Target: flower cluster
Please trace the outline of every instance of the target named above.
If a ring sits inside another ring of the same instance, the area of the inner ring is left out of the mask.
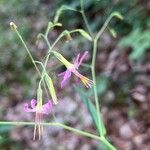
[[[39,61],[35,61],[30,51],[27,47],[15,24],[16,23],[11,22],[10,25],[11,29],[15,31],[23,44],[31,60],[39,74],[41,78],[38,89],[37,90],[37,100],[33,99],[31,100],[30,105],[27,103],[24,104],[24,110],[27,112],[36,112],[35,121],[34,135],[33,139],[35,139],[36,134],[36,130],[38,130],[39,136],[39,140],[41,137],[41,135],[43,131],[42,122],[42,117],[44,114],[47,115],[49,114],[51,109],[52,109],[52,104],[51,100],[47,100],[49,101],[43,105],[43,97],[42,92],[43,94],[42,85],[40,84],[44,83],[44,88],[48,88],[53,104],[57,104],[59,102],[58,101],[53,83],[52,79],[51,78],[48,74],[46,70],[46,68],[48,61],[50,53],[53,53],[54,55],[67,69],[66,71],[59,74],[58,76],[63,76],[63,80],[61,82],[61,87],[63,88],[71,76],[73,74],[78,77],[81,81],[87,88],[91,88],[93,81],[89,79],[85,76],[79,73],[79,68],[83,61],[86,56],[87,56],[88,52],[86,50],[81,56],[80,52],[77,56],[73,62],[74,63],[69,62],[64,56],[57,52],[53,50],[53,49],[56,44],[63,36],[67,36],[70,40],[71,36],[71,33],[78,32],[84,37],[91,41],[92,41],[92,38],[85,31],[81,29],[77,29],[70,31],[66,30],[61,33],[60,35],[52,45],[49,42],[48,45],[49,49],[48,54],[44,63],[43,65],[43,63]],[[52,22],[49,22],[47,29],[45,34],[40,33],[38,37],[42,37],[48,42],[48,40],[47,36],[50,30],[51,30],[56,26],[62,26],[62,24],[58,23],[56,18],[54,20],[56,21]],[[40,64],[43,69],[41,73],[36,63]]]
[[[52,102],[51,100],[47,100],[49,101],[43,105],[42,104],[42,95],[41,82],[43,79],[44,78],[45,80],[54,104],[57,104],[57,98],[56,94],[52,80],[46,72],[45,71],[45,75],[43,75],[39,84],[39,87],[37,91],[37,100],[33,99],[31,100],[30,105],[27,103],[24,104],[24,108],[25,112],[34,112],[36,113],[35,117],[35,121],[34,134],[33,138],[35,141],[36,132],[38,129],[39,141],[43,132],[42,119],[43,115],[49,115],[50,111],[52,108]],[[59,53],[55,51],[53,53],[56,57],[59,60],[64,64],[67,69],[66,71],[59,74],[58,76],[63,76],[63,80],[61,82],[61,87],[63,88],[71,76],[71,74],[72,74],[76,75],[87,88],[89,88],[92,86],[93,82],[93,81],[84,76],[78,72],[79,67],[82,63],[85,57],[86,57],[88,53],[86,50],[82,55],[79,53],[73,62],[74,63],[71,63]]]

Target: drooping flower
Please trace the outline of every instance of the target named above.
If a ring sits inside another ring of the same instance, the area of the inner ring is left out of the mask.
[[[72,73],[76,75],[83,83],[87,88],[91,88],[91,87],[93,83],[93,81],[84,76],[78,72],[79,67],[82,63],[85,57],[87,56],[88,52],[86,51],[82,54],[84,55],[80,55],[80,52],[77,56],[73,63],[71,63],[63,57],[60,53],[54,52],[54,55],[65,65],[67,69],[66,71],[59,74],[58,76],[63,76],[63,79],[61,83],[61,87],[63,87],[67,81],[71,76]]]
[[[35,112],[36,114],[35,118],[35,122],[34,133],[33,140],[35,140],[36,132],[37,129],[38,131],[39,137],[39,141],[43,132],[43,126],[41,125],[42,121],[43,114],[47,115],[49,114],[52,107],[52,103],[51,100],[48,100],[48,102],[41,106],[40,102],[39,104],[37,100],[33,99],[32,99],[30,103],[30,107],[28,103],[25,103],[24,106],[24,111],[27,112]]]

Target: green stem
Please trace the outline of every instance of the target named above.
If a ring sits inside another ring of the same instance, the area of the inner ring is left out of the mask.
[[[52,50],[54,47],[63,36],[64,34],[64,32],[62,32],[55,41],[52,45],[51,48],[50,46],[47,54],[48,54],[46,57],[46,59],[44,63],[44,67],[46,68],[49,58],[50,55]]]
[[[48,47],[49,49],[51,46],[48,40],[46,33],[45,34],[45,35],[41,33],[39,33],[39,36],[43,37],[44,41],[45,40]]]
[[[41,125],[48,126],[58,126],[70,131],[78,134],[84,136],[94,139],[99,140],[100,140],[102,139],[98,136],[88,132],[82,131],[78,129],[76,129],[61,123],[52,122],[50,123],[41,123]],[[35,122],[24,122],[18,121],[19,122],[14,122],[6,121],[8,122],[0,121],[0,125],[35,125]]]
[[[97,85],[96,80],[95,65],[96,60],[97,46],[97,40],[94,40],[93,48],[92,61],[92,65],[91,63],[92,68],[91,66],[92,77],[94,84],[93,83],[94,93],[95,103],[96,107],[98,120],[99,127],[98,131],[99,129],[100,136],[103,136],[103,130],[100,125],[101,124],[100,119],[101,115],[100,117],[100,107],[98,98]]]
[[[93,89],[94,87],[94,95],[96,107],[98,119],[99,128],[100,136],[103,142],[104,143],[110,148],[108,149],[115,150],[117,149],[107,141],[108,140],[104,137],[105,133],[103,132],[103,128],[101,127],[100,116],[101,118],[100,113],[101,115],[100,110],[100,106],[98,98],[97,86],[96,79],[95,66],[96,60],[96,56],[97,50],[98,40],[106,28],[111,19],[112,19],[113,15],[110,15],[102,27],[96,35],[96,36],[93,41],[93,48],[92,61],[91,66],[92,78],[94,83],[93,87],[94,85]]]
[[[89,24],[86,16],[84,10],[83,0],[80,0],[81,7],[81,11],[80,12],[82,16],[85,23],[87,29],[90,35],[92,36],[92,32],[89,26]]]
[[[117,150],[113,145],[109,143],[107,139],[105,137],[101,137],[101,141],[106,145],[112,150]]]
[[[35,62],[34,61],[34,60],[31,53],[30,52],[22,37],[16,28],[15,31],[20,39],[26,50],[32,62],[40,76],[41,76],[41,74]]]
[[[18,36],[25,48],[31,60],[37,71],[41,77],[42,79],[43,77],[41,76],[43,76],[38,68],[36,64],[36,62],[32,56],[31,52],[30,51],[24,41],[22,37],[17,29],[18,28],[15,28],[15,32],[16,32]],[[48,92],[47,91],[45,82],[43,80],[44,86],[44,88],[46,92],[46,93],[48,97]],[[44,35],[43,34],[43,36],[44,36]]]
[[[101,35],[107,27],[109,22],[110,22],[111,18],[112,20],[113,15],[110,15],[107,19],[102,27],[96,35],[95,40],[98,40],[99,39]]]
[[[49,31],[49,25],[48,23],[47,28],[45,34],[46,39],[47,39]]]

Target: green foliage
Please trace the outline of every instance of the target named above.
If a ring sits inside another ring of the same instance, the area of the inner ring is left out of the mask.
[[[98,131],[102,130],[103,131],[101,136],[105,136],[106,132],[106,130],[103,123],[102,118],[100,118],[100,124],[98,123],[98,119],[97,112],[95,107],[91,101],[83,91],[83,90],[77,87],[75,87],[75,89],[78,93],[80,95],[81,99],[87,108],[93,120],[94,124],[95,124]]]
[[[141,60],[142,56],[143,58],[146,53],[146,50],[149,49],[150,49],[150,30],[148,30],[142,31],[141,29],[137,28],[137,29],[132,31],[131,33],[120,40],[119,46],[126,47],[132,47],[133,49],[130,55],[130,59],[133,60]]]
[[[104,94],[106,91],[108,87],[109,79],[109,78],[105,76],[107,75],[100,74],[98,75],[97,76],[97,80],[96,78],[97,84],[97,91],[99,96],[103,96],[101,95]],[[88,90],[87,94],[89,97],[92,96],[93,92],[93,86],[92,88]]]

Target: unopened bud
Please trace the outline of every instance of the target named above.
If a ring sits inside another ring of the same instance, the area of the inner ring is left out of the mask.
[[[55,105],[56,104],[58,103],[56,94],[54,86],[51,78],[46,74],[45,79],[46,79],[46,83],[48,87],[50,94]]]
[[[17,27],[14,22],[10,22],[10,26],[12,30],[16,30],[17,28]]]

